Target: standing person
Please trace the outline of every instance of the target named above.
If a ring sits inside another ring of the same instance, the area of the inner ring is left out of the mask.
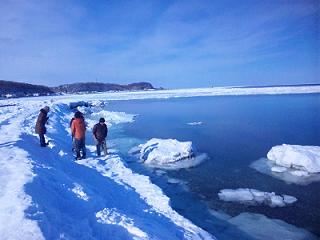
[[[45,138],[44,135],[46,133],[46,129],[45,125],[47,122],[49,118],[47,115],[50,110],[51,109],[47,106],[45,106],[45,107],[41,109],[39,114],[37,120],[35,128],[35,131],[38,135],[39,133],[40,142],[40,146],[42,147],[46,147],[48,144],[48,142],[45,142]]]
[[[74,116],[76,118],[72,121],[71,126],[71,131],[74,143],[74,145],[76,153],[76,159],[78,160],[82,158],[86,158],[85,138],[86,127],[85,124],[84,118],[81,112],[76,112]],[[82,152],[82,156],[81,157],[80,152]]]
[[[107,137],[108,131],[107,125],[105,124],[105,120],[104,118],[100,118],[99,123],[95,124],[93,128],[93,137],[96,144],[97,154],[99,157],[101,154],[101,147],[104,152],[105,155],[107,155],[106,137]]]
[[[75,150],[75,143],[73,135],[72,137],[72,151],[74,154]],[[78,111],[74,114],[77,115],[79,115],[84,121],[84,117],[83,114],[79,111]],[[75,119],[75,117],[73,117],[70,121],[69,125],[71,129],[72,123]]]

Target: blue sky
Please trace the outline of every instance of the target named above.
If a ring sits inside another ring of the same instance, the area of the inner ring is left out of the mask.
[[[258,1],[200,0],[191,1],[140,0],[106,0],[102,1],[84,0],[67,1],[57,0],[1,0],[0,9],[0,79],[33,83],[53,86],[66,83],[85,81],[97,81],[117,83],[121,84],[140,81],[148,81],[157,87],[173,88],[242,85],[254,85],[320,83],[320,1],[296,0],[282,1],[278,0]]]

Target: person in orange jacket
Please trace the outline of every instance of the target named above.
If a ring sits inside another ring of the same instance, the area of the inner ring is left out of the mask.
[[[71,124],[71,131],[74,143],[75,150],[76,154],[76,159],[78,160],[84,158],[86,158],[86,154],[85,139],[86,128],[84,118],[81,112],[75,112],[74,119]],[[82,152],[82,157],[80,153],[80,152]]]

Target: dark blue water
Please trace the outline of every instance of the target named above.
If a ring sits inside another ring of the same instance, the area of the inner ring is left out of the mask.
[[[139,114],[135,122],[124,127],[123,134],[144,141],[154,137],[159,138],[173,138],[182,141],[192,141],[196,149],[200,152],[207,153],[209,157],[205,162],[194,168],[176,171],[168,171],[167,174],[171,177],[186,181],[189,190],[189,194],[164,184],[150,172],[150,176],[154,178],[169,196],[172,200],[172,205],[177,211],[208,231],[216,235],[219,227],[216,222],[210,223],[210,216],[206,215],[208,209],[220,210],[232,216],[245,212],[260,213],[272,218],[280,219],[290,224],[304,228],[320,236],[320,183],[312,183],[306,186],[288,184],[282,181],[260,173],[249,167],[253,161],[266,156],[271,147],[279,144],[320,145],[320,94],[308,95],[254,96],[198,97],[158,100],[113,101],[108,106],[109,110]],[[298,201],[293,206],[281,208],[272,208],[264,206],[248,206],[220,201],[217,194],[223,188],[254,188],[263,191],[287,194],[297,197]],[[186,123],[202,121],[203,125],[191,126]],[[194,202],[198,207],[192,207],[189,202]]]

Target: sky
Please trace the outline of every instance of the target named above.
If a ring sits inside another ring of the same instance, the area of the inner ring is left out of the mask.
[[[174,88],[187,88],[221,86],[270,85],[320,83],[320,0],[270,0],[266,1],[256,0],[190,0],[186,1],[164,0],[43,0],[0,0],[0,79],[52,86],[68,83],[95,81],[124,84],[143,81],[151,82],[155,87]]]

